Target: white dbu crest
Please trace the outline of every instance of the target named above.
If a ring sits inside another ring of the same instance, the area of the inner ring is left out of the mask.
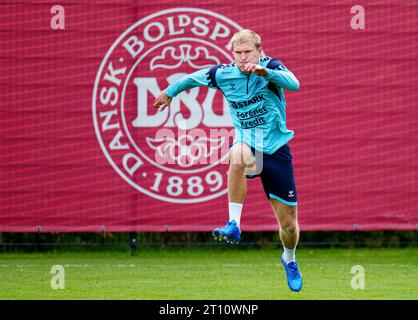
[[[161,112],[157,112],[153,105],[155,99],[165,87],[190,73],[222,63],[233,61],[230,39],[234,33],[242,29],[239,25],[224,16],[207,10],[192,8],[175,8],[156,12],[141,19],[125,31],[113,44],[103,60],[96,78],[93,94],[93,117],[96,134],[100,145],[108,161],[119,175],[134,188],[147,195],[160,200],[177,203],[193,203],[211,200],[225,194],[227,190],[226,176],[229,146],[232,141],[234,132],[228,103],[220,91],[205,86],[193,88],[183,92],[173,99],[170,107]]]

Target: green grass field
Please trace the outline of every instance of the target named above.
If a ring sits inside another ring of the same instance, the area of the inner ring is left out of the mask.
[[[376,249],[298,249],[297,255],[304,281],[303,290],[299,293],[291,293],[286,285],[285,274],[279,260],[281,249],[228,249],[224,248],[160,249],[139,250],[133,258],[128,252],[61,252],[39,253],[0,253],[0,299],[148,299],[157,300],[164,299],[195,300],[249,299],[253,300],[266,299],[418,299],[418,248]],[[53,276],[50,272],[53,265],[63,265],[65,273],[65,289],[52,289],[50,283]],[[352,289],[351,284],[353,276],[351,270],[354,265],[361,265],[364,269],[364,289]]]

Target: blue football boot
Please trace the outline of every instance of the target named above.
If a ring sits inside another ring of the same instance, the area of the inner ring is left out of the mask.
[[[298,265],[296,261],[292,261],[287,264],[282,257],[282,259],[281,260],[286,272],[287,280],[289,288],[293,291],[296,292],[300,291],[302,288],[302,277],[298,267]]]
[[[239,229],[235,220],[231,220],[223,227],[215,229],[212,233],[212,234],[215,239],[215,240],[222,241],[222,240],[232,244],[238,244],[240,240],[240,229]]]

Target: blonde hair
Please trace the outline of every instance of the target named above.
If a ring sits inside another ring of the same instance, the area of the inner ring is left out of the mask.
[[[254,42],[256,49],[259,49],[261,46],[261,38],[258,34],[251,30],[247,29],[243,30],[241,30],[234,34],[234,35],[231,40],[232,49],[233,47],[234,49],[234,44],[237,43],[241,43],[246,42],[249,40],[255,41]]]

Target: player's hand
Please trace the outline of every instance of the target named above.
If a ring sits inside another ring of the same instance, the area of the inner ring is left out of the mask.
[[[257,64],[247,63],[249,64],[246,64],[243,71],[247,74],[251,72],[259,76],[267,76],[268,72],[267,69]]]
[[[166,90],[163,90],[160,94],[155,100],[153,104],[153,106],[159,109],[159,112],[163,111],[167,106],[169,106],[172,100],[172,98],[168,97],[166,93]]]

